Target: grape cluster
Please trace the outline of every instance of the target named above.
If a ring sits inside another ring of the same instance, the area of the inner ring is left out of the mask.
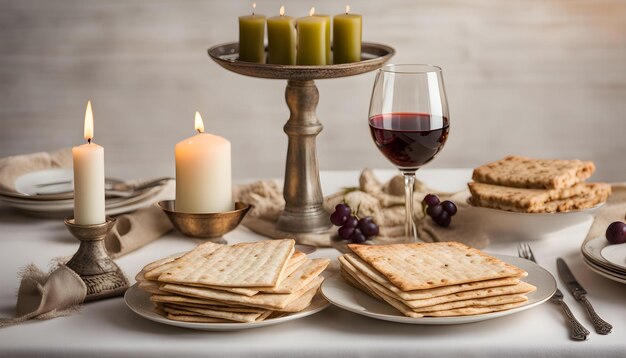
[[[626,243],[626,223],[617,221],[610,224],[607,229],[605,235],[608,241],[612,244],[619,244]]]
[[[423,198],[423,203],[426,207],[426,214],[431,217],[434,222],[438,225],[442,227],[447,227],[450,225],[452,216],[454,216],[457,212],[457,207],[452,201],[446,200],[440,203],[440,200],[436,195],[432,194],[428,194]]]
[[[352,210],[347,204],[338,204],[330,217],[330,221],[335,225],[340,227],[338,230],[338,234],[341,239],[349,241],[353,243],[362,244],[379,234],[379,228],[373,221],[371,217],[364,217],[359,219],[356,215],[352,215]]]

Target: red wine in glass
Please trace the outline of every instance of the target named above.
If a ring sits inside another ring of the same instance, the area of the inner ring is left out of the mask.
[[[449,130],[449,122],[447,117],[421,113],[386,113],[373,116],[369,118],[369,124],[372,137],[379,150],[398,168],[408,170],[416,170],[433,159],[437,153],[441,150],[447,139]]]

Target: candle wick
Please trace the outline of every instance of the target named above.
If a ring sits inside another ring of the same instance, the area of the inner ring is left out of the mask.
[[[88,140],[88,144],[91,144],[91,138],[86,139]]]

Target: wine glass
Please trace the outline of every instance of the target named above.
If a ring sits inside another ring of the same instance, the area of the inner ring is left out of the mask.
[[[408,242],[418,241],[413,216],[413,193],[416,170],[432,160],[445,144],[449,130],[449,115],[441,68],[436,66],[417,64],[389,64],[378,70],[371,97],[368,122],[374,142],[383,155],[397,167],[404,174],[406,210],[405,235]]]

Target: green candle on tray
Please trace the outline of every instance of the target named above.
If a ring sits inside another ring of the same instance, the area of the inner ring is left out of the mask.
[[[254,9],[256,8],[256,3],[254,3],[252,15],[240,16],[239,19],[239,60],[248,62],[265,63],[265,51],[264,47],[265,29],[265,25],[266,19],[265,15],[259,15],[254,13]]]
[[[349,13],[350,8],[348,4],[345,14],[335,15],[333,19],[333,60],[335,64],[357,62],[361,60],[362,23],[362,16],[360,15]]]
[[[326,64],[330,65],[332,62],[331,40],[331,17],[328,15],[318,14],[314,14],[315,17],[323,18],[326,22]]]
[[[279,16],[275,16],[267,19],[268,37],[268,55],[267,62],[271,64],[296,65],[296,36],[295,20],[293,17],[285,16],[285,9],[282,5],[279,12]]]
[[[309,16],[300,18],[297,21],[297,35],[298,39],[297,58],[297,65],[326,65],[326,21],[322,18],[313,16],[315,11],[312,7]]]

